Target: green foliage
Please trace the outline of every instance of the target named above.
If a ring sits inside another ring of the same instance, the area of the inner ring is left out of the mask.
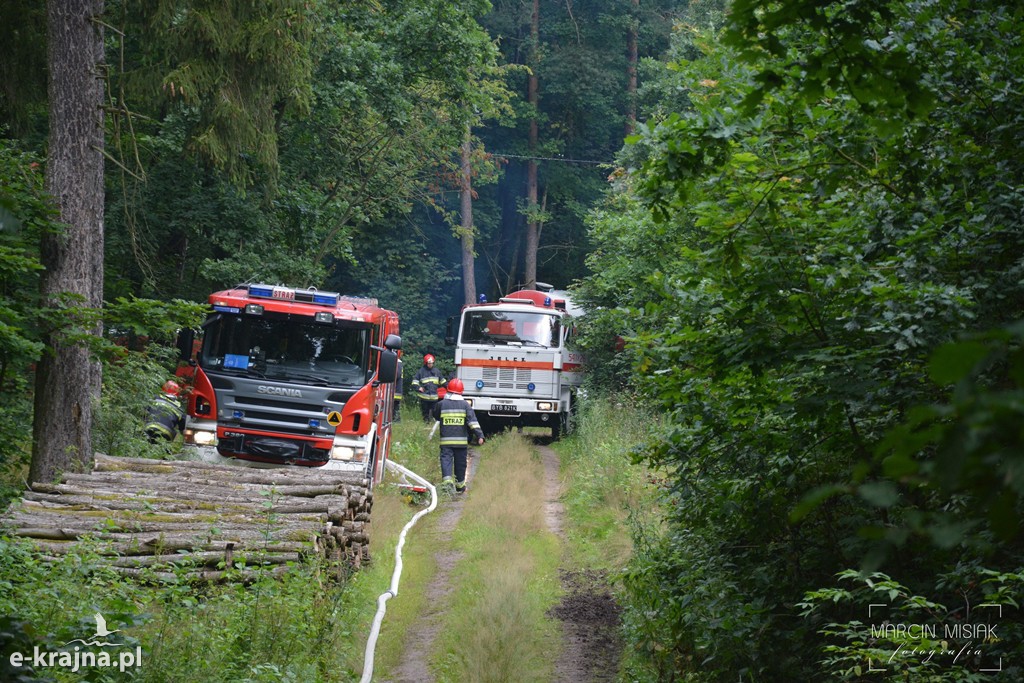
[[[322,582],[322,570],[313,565],[296,566],[282,578],[259,577],[254,584],[233,583],[216,586],[192,585],[183,580],[159,585],[146,585],[126,580],[102,565],[86,544],[55,562],[43,561],[22,542],[0,537],[0,613],[16,617],[30,645],[58,647],[76,638],[85,637],[95,629],[94,613],[101,612],[110,627],[124,630],[117,641],[131,647],[143,646],[144,665],[132,673],[135,680],[158,682],[181,681],[336,681],[348,674],[340,651],[351,635],[341,613],[347,586]],[[92,680],[103,681],[125,680],[119,673],[95,669],[73,674],[67,670],[48,670],[62,681]]]
[[[167,446],[160,444],[150,445],[143,429],[147,420],[146,410],[161,390],[162,385],[170,375],[167,368],[173,366],[171,350],[154,346],[143,352],[127,352],[104,363],[103,370],[103,383],[98,409],[94,411],[93,430],[93,447],[97,452],[116,456],[139,457],[168,457]],[[180,438],[174,445],[180,448]]]
[[[43,180],[38,159],[9,141],[0,140],[0,404],[0,472],[25,464],[29,453],[31,416],[30,367],[39,357],[42,351],[37,313],[40,264],[38,250],[39,238],[44,231],[56,229],[53,222],[55,214],[43,189]]]
[[[821,647],[821,673],[831,680],[860,680],[874,670],[879,680],[951,681],[989,681],[995,670],[1008,679],[1020,676],[1021,622],[1010,615],[1019,608],[1024,588],[1024,577],[1018,572],[1003,573],[971,567],[969,574],[985,578],[963,586],[964,567],[957,567],[955,572],[940,578],[939,586],[943,594],[941,598],[915,595],[905,586],[880,572],[865,576],[849,569],[838,574],[840,586],[809,591],[797,606],[805,617],[821,625],[819,631],[826,644]],[[955,601],[949,606],[939,603],[938,599]]]
[[[1020,415],[1017,320],[1024,316],[1021,154],[1024,125],[1017,86],[1024,60],[1019,38],[1021,13],[997,3],[974,4],[966,15],[954,2],[869,4],[880,11],[846,17],[831,6],[797,26],[781,4],[754,15],[777,29],[749,34],[784,46],[744,47],[745,64],[734,51],[697,31],[680,33],[665,88],[674,106],[642,128],[627,155],[633,168],[618,178],[608,209],[593,218],[594,274],[581,287],[603,311],[599,338],[616,329],[627,332],[638,384],[665,414],[665,427],[642,457],[670,471],[670,529],[663,536],[640,536],[637,560],[626,581],[635,604],[637,639],[665,678],[691,671],[702,680],[808,679],[816,670],[800,653],[819,639],[811,625],[793,621],[793,607],[808,586],[822,585],[845,566],[890,564],[897,579],[922,594],[932,593],[957,561],[1013,572],[1020,562],[1018,455]],[[878,61],[883,75],[905,64],[915,88],[882,82],[862,68],[861,52],[832,52],[819,72],[811,68],[835,38],[849,31],[870,37],[884,33],[889,57]],[[970,47],[983,38],[994,46],[992,57]],[[933,381],[958,384],[948,400]],[[998,325],[1010,330],[976,336]]]
[[[567,482],[564,503],[573,531],[570,537],[570,548],[575,566],[617,571],[623,567],[631,549],[626,520],[630,518],[654,525],[656,490],[649,481],[646,469],[631,460],[630,455],[640,449],[658,419],[639,408],[636,396],[620,395],[613,398],[586,397],[579,405],[572,434],[554,444],[562,460],[563,479]]]

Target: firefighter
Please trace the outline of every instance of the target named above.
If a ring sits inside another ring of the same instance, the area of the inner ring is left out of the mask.
[[[169,442],[173,441],[176,437],[178,432],[184,428],[185,412],[180,401],[181,389],[179,384],[172,380],[167,380],[164,384],[160,393],[147,409],[147,422],[145,426],[145,431],[150,442],[154,444],[161,438]]]
[[[411,385],[418,398],[422,417],[425,422],[429,422],[432,409],[438,400],[438,388],[446,385],[442,372],[434,366],[435,360],[434,356],[428,353],[424,356],[423,365],[414,376]]]
[[[468,444],[473,443],[481,446],[484,442],[484,435],[471,406],[462,397],[464,386],[460,379],[456,378],[448,381],[446,396],[432,408],[432,417],[440,423],[440,462],[442,478],[441,488],[450,490],[453,485],[456,493],[464,493],[467,489],[466,477]]]
[[[394,393],[393,416],[393,422],[397,423],[401,421],[401,409],[403,397],[404,382],[403,379],[403,364],[400,358],[397,363],[397,375]]]

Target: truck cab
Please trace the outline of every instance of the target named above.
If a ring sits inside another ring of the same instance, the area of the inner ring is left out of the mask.
[[[549,427],[555,439],[570,428],[576,394],[582,380],[582,356],[567,347],[573,331],[573,316],[567,311],[567,300],[539,290],[520,290],[494,303],[480,303],[464,307],[453,335],[457,376],[464,382],[464,396],[472,405],[485,431],[492,432],[508,427]]]
[[[198,460],[261,467],[300,466],[363,472],[371,482],[380,481],[390,445],[394,385],[400,345],[397,314],[378,307],[375,300],[342,296],[338,293],[267,285],[248,285],[210,295],[211,311],[202,326],[199,350],[191,359],[194,381],[189,397],[184,435],[186,446],[194,448]],[[194,334],[179,335],[179,349],[192,351]]]

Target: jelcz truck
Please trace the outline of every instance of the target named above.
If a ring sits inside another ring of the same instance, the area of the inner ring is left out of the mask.
[[[549,427],[554,439],[570,429],[578,390],[582,382],[583,356],[568,347],[575,330],[573,320],[581,311],[575,309],[566,293],[549,290],[524,289],[513,292],[493,303],[485,302],[464,306],[458,319],[449,320],[447,342],[455,345],[456,375],[462,380],[465,388],[464,396],[471,404],[485,432],[493,432],[509,427]]]
[[[195,331],[184,331],[178,337],[178,349],[193,367],[184,434],[186,449],[194,448],[199,460],[264,467],[292,466],[333,469],[364,473],[371,485],[381,480],[390,447],[394,389],[401,345],[398,315],[379,307],[374,299],[350,297],[334,292],[260,284],[249,284],[213,293],[209,298],[211,310],[200,331],[201,343],[195,344]]]

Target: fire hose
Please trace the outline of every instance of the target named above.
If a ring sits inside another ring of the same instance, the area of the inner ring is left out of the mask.
[[[389,589],[380,595],[377,600],[378,608],[374,618],[365,651],[363,672],[360,683],[369,683],[372,679],[374,659],[374,652],[380,629],[386,610],[386,604],[388,600],[398,595],[398,588],[403,565],[402,552],[405,542],[407,532],[415,525],[420,518],[436,509],[437,503],[437,495],[435,487],[425,479],[400,464],[387,460],[386,466],[416,481],[429,489],[431,497],[430,505],[413,516],[411,520],[406,524],[401,533],[395,551],[395,565]]]

